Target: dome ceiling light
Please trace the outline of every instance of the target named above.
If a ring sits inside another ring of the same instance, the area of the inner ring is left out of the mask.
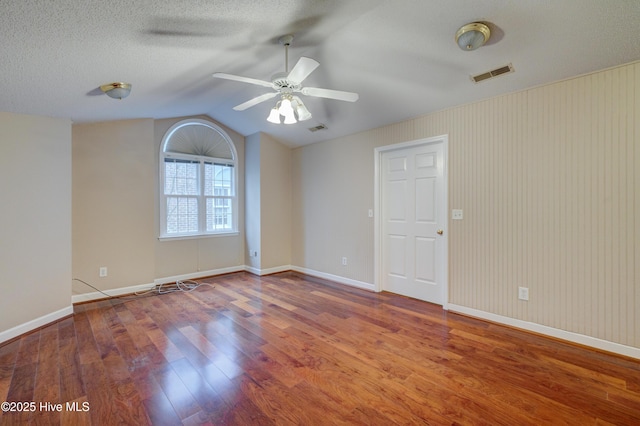
[[[455,35],[455,39],[458,45],[462,50],[469,51],[474,50],[484,45],[490,39],[490,30],[488,26],[482,23],[475,22],[464,25],[460,28]]]
[[[100,89],[110,97],[116,99],[120,100],[127,97],[130,93],[131,89],[131,84],[122,82],[115,82],[100,86]]]

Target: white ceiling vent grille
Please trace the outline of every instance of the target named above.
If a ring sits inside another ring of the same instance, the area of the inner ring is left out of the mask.
[[[515,72],[515,70],[512,65],[513,64],[509,64],[502,67],[480,74],[471,77],[472,81],[476,83],[483,81],[502,75]]]
[[[314,132],[327,129],[326,125],[322,124],[317,125],[308,129],[310,132]]]

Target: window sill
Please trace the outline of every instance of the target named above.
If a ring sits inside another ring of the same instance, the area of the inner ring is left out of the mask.
[[[158,241],[169,241],[184,240],[197,239],[212,238],[223,237],[238,236],[240,232],[236,231],[232,231],[228,232],[211,234],[187,235],[169,236],[162,236],[158,237]]]

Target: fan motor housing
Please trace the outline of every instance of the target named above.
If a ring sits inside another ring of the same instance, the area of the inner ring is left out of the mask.
[[[299,91],[301,88],[301,84],[293,82],[287,79],[288,73],[277,73],[272,76],[271,80],[275,90],[287,92],[285,91]]]

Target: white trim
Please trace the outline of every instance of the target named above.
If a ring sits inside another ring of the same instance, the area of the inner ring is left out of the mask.
[[[177,238],[204,237],[218,234],[224,236],[239,232],[239,161],[236,146],[232,139],[224,129],[212,122],[202,119],[189,118],[177,122],[165,132],[160,145],[158,167],[158,190],[159,230],[158,239],[162,241]],[[172,235],[166,233],[167,221],[166,202],[167,196],[164,192],[165,180],[165,158],[176,158],[190,160],[197,160],[199,165],[199,194],[193,197],[198,198],[198,233]],[[233,229],[212,233],[204,232],[205,225],[206,197],[202,187],[204,180],[204,162],[218,160],[233,167],[233,195],[229,196],[232,204],[232,211]],[[196,155],[165,152],[166,146],[174,133],[183,126],[198,125],[207,127],[219,133],[228,143],[233,159],[220,159]]]
[[[265,269],[261,269],[246,265],[245,266],[245,271],[260,276],[273,274],[293,270],[293,267],[290,265],[284,265]]]
[[[104,293],[98,291],[87,293],[81,293],[72,295],[72,304],[87,302],[95,300],[103,299],[107,297],[106,295],[113,297],[144,291],[148,290],[154,287],[154,283],[148,283],[150,284],[145,284],[118,288],[114,289],[104,290]]]
[[[308,275],[367,290],[375,291],[373,284],[368,283],[309,269],[289,265],[285,265],[264,269],[260,269],[246,265],[236,266],[173,276],[155,279],[153,283],[132,286],[106,290],[103,292],[113,297],[148,290],[157,285],[172,283],[180,280],[197,279],[205,277],[221,275],[230,273],[246,271],[255,275],[260,276],[268,275],[288,271],[294,271]],[[72,303],[78,303],[105,298],[105,294],[98,292],[92,292],[72,295]]]
[[[156,285],[172,283],[181,280],[195,279],[224,274],[245,271],[247,266],[237,266],[235,267],[230,267],[179,275],[155,279],[153,283],[137,285],[112,289],[104,290],[104,293],[98,292],[85,293],[77,294],[72,296],[72,303],[79,303],[106,298],[106,295],[113,297],[149,290],[155,287]]]
[[[229,231],[231,232],[210,233],[195,235],[188,235],[168,236],[158,237],[158,241],[166,241],[187,240],[192,239],[213,238],[234,236],[238,236],[240,233],[237,231]]]
[[[155,279],[153,283],[106,290],[105,292],[111,296],[116,296],[138,292],[147,290],[156,285],[172,283],[181,280],[195,279],[232,273],[245,271],[260,276],[268,275],[288,271],[293,271],[347,285],[372,291],[375,291],[373,284],[347,278],[322,272],[290,265],[285,265],[264,269],[260,269],[246,265],[236,266],[173,276]],[[105,294],[98,292],[76,294],[72,298],[73,303],[85,302],[98,299],[105,298]]]
[[[261,273],[261,269],[246,265],[245,264],[244,270],[254,275],[258,275],[258,276],[262,275]]]
[[[381,169],[382,154],[386,152],[425,145],[440,143],[443,145],[443,169],[444,191],[443,197],[445,216],[441,225],[444,232],[444,241],[443,245],[444,255],[443,278],[443,296],[442,303],[443,309],[448,310],[448,224],[449,220],[448,193],[448,176],[449,172],[448,145],[448,134],[441,135],[378,147],[374,149],[374,279],[373,290],[379,292],[383,290],[382,285],[382,263],[381,254],[382,250],[381,243],[382,226],[381,215],[382,208],[380,192],[382,187],[380,182],[382,178]]]
[[[73,306],[69,306],[64,308],[19,325],[7,330],[0,332],[0,343],[4,342],[27,333],[41,327],[45,326],[58,320],[73,314]]]
[[[507,317],[476,309],[454,304],[449,304],[448,308],[450,311],[509,326],[533,332],[555,338],[609,352],[633,358],[640,359],[640,348],[632,347],[600,339],[539,324]]]
[[[224,274],[236,272],[240,272],[245,271],[246,266],[242,265],[238,266],[235,266],[205,271],[201,271],[192,273],[173,276],[155,279],[154,282],[155,285],[161,284],[165,284],[181,280],[195,279]]]
[[[555,328],[499,315],[455,304],[448,303],[444,309],[454,312],[524,330],[609,352],[633,358],[640,359],[640,348],[633,347]],[[180,280],[198,278],[236,272],[245,271],[259,275],[264,275],[292,270],[296,272],[371,291],[375,291],[375,285],[368,283],[300,267],[288,265],[262,270],[243,265],[241,266],[231,267],[157,279],[151,284],[140,285],[108,290],[113,296],[148,290],[152,285],[163,284]],[[0,343],[4,342],[56,321],[73,314],[73,305],[64,308],[11,328],[0,333]],[[104,297],[102,293],[94,292],[72,296],[73,303],[83,302]]]
[[[342,284],[351,286],[371,291],[375,291],[375,288],[373,284],[352,279],[335,275],[317,271],[305,268],[295,266],[291,266],[291,270],[304,274],[328,280]]]

